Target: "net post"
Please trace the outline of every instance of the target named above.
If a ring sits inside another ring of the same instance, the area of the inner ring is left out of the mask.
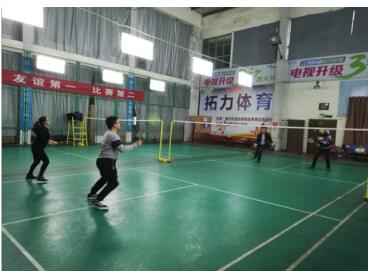
[[[66,144],[68,145],[69,144],[69,140],[70,126],[70,122],[68,119],[68,126],[67,137]]]
[[[169,140],[168,155],[168,159],[171,163],[171,148],[172,144],[173,132],[174,121],[172,119],[170,126],[170,133]]]
[[[366,190],[364,198],[365,201],[368,201],[368,177],[366,183],[367,183],[366,188]]]
[[[163,134],[163,120],[161,120],[160,123],[160,138],[159,149],[158,160],[161,161],[162,148]]]
[[[87,121],[85,115],[83,118],[85,130],[85,145],[88,146],[88,133],[87,135],[88,130]]]
[[[170,159],[166,158],[164,158],[161,156],[162,152],[162,148],[163,136],[163,120],[161,120],[160,123],[160,140],[159,153],[158,160],[161,162],[166,163],[170,163]]]

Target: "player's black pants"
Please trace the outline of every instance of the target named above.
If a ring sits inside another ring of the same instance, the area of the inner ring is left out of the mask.
[[[254,159],[257,159],[259,161],[261,160],[262,154],[265,149],[266,149],[266,145],[257,145],[256,148],[254,155]]]
[[[323,154],[325,158],[327,168],[329,169],[330,167],[330,149],[320,149],[320,147],[314,157],[312,167],[314,167],[316,163],[318,158],[319,158],[319,156]]]
[[[111,192],[119,185],[118,181],[116,165],[116,160],[111,159],[107,158],[98,158],[96,162],[96,164],[100,172],[101,177],[94,185],[91,189],[90,194],[90,195],[97,194],[98,194],[97,200],[101,201]],[[98,192],[101,190],[100,194]]]
[[[43,163],[40,170],[38,177],[43,177],[43,175],[47,168],[50,162],[48,157],[44,150],[44,148],[41,148],[37,146],[33,146],[32,144],[33,161],[34,160],[33,164],[31,166],[27,175],[31,176],[32,175],[34,170],[42,160]]]

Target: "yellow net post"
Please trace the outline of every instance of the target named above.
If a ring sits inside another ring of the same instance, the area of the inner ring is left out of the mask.
[[[75,128],[74,123],[74,119],[72,116],[72,127],[73,141],[73,146],[75,146]]]
[[[173,133],[173,129],[174,121],[171,121],[170,128],[169,144],[168,151],[168,160],[171,161],[171,149],[172,143]]]
[[[88,146],[88,142],[87,127],[87,121],[85,116],[83,119],[84,123],[84,127],[85,131],[84,130],[85,140],[85,146]]]
[[[368,177],[367,179],[367,183],[366,190],[364,198],[365,201],[368,201]]]
[[[162,155],[162,151],[163,135],[163,122],[161,119],[160,124],[160,140],[159,151],[158,160],[161,162],[165,163],[169,163],[171,162],[169,158],[163,158]]]
[[[66,144],[69,144],[70,130],[70,121],[68,121],[68,125],[67,138]]]

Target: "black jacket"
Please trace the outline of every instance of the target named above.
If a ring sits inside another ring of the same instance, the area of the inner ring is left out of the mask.
[[[326,132],[323,134],[319,134],[318,139],[319,148],[322,149],[329,149],[331,148],[330,144],[332,143],[332,138],[330,134]]]
[[[265,145],[271,145],[269,144],[273,143],[271,136],[268,132],[265,132]],[[256,144],[259,145],[261,145],[262,137],[262,133],[259,133],[257,136]]]
[[[48,128],[47,128],[40,123],[38,122],[36,122],[32,130],[35,134],[35,140],[33,143],[33,147],[41,149],[44,149],[48,143],[49,139],[49,132]]]

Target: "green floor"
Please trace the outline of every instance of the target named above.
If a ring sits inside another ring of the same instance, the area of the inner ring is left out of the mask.
[[[294,270],[368,270],[368,206],[362,202],[368,170],[366,166],[332,163],[333,172],[325,171],[323,160],[319,162],[315,170],[308,170],[309,159],[264,154],[262,163],[258,164],[251,160],[251,153],[240,155],[235,151],[209,147],[182,145],[173,146],[173,164],[161,164],[156,161],[157,145],[145,145],[134,152],[121,155],[119,162],[119,177],[120,185],[104,202],[110,206],[110,210],[104,213],[89,206],[86,197],[88,190],[99,176],[95,164],[98,146],[79,148],[60,146],[47,148],[51,163],[46,173],[50,183],[43,185],[25,181],[24,177],[32,159],[30,149],[26,147],[4,147],[2,151],[2,263],[2,270],[22,271],[39,270],[94,270],[98,271],[143,270],[285,270],[294,263],[356,208],[362,207],[297,265]]]

